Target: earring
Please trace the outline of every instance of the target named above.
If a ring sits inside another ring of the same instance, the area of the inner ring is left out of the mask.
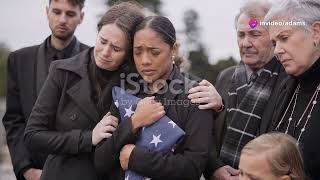
[[[175,58],[174,54],[173,56],[172,54],[172,60],[176,59]]]

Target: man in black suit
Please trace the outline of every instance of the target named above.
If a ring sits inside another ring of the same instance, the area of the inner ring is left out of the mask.
[[[55,60],[68,58],[88,48],[88,46],[79,42],[74,35],[76,28],[82,22],[84,15],[83,8],[85,0],[49,0],[49,4],[46,8],[47,19],[52,33],[42,44],[21,49],[11,53],[8,58],[7,65],[7,93],[6,112],[3,118],[3,123],[6,130],[7,140],[15,174],[18,180],[24,180],[22,179],[33,180],[40,179],[42,168],[46,159],[47,155],[29,151],[24,144],[23,139],[25,127],[33,106],[42,87],[46,79],[50,63]]]

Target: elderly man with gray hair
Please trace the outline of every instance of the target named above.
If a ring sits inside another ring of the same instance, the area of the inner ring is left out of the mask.
[[[274,57],[273,50],[273,46],[270,40],[268,29],[260,24],[264,17],[268,12],[271,6],[269,2],[261,0],[253,0],[245,3],[241,8],[239,13],[235,19],[235,26],[237,33],[237,40],[241,58],[241,62],[236,66],[231,67],[221,72],[218,77],[215,85],[217,90],[221,95],[225,105],[224,110],[216,113],[216,117],[215,128],[213,132],[213,147],[210,155],[210,159],[204,174],[207,179],[239,179],[239,173],[238,168],[240,153],[245,144],[266,131],[271,122],[263,120],[264,109],[268,102],[269,98],[276,86],[278,86],[280,81],[285,74],[280,62]],[[199,86],[190,90],[189,98],[196,103],[204,103],[200,101],[204,99],[209,99],[210,89]],[[210,83],[205,86],[212,86]]]

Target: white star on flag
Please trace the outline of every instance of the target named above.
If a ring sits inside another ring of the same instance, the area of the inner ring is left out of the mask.
[[[173,129],[176,125],[172,120],[167,123],[171,124],[173,127]]]
[[[117,108],[119,108],[119,103],[117,99],[114,103]]]
[[[179,126],[167,116],[163,116],[156,122],[149,126],[143,127],[141,131],[138,139],[135,144],[142,147],[152,151],[161,152],[170,152],[173,148],[175,144],[185,133]],[[115,106],[117,106],[120,114],[121,121],[126,121],[132,116],[136,109],[136,107],[141,98],[135,96],[131,94],[128,94],[125,90],[118,87],[113,87],[112,94]],[[150,178],[145,177],[138,174],[129,170],[125,170],[124,180],[150,180]],[[164,135],[161,137],[162,133]]]
[[[164,142],[160,139],[161,135],[160,133],[158,136],[153,135],[153,140],[149,143],[151,144],[155,144],[155,147],[157,147],[158,143],[162,142]]]
[[[125,180],[129,180],[129,175],[125,177]]]
[[[127,117],[125,116],[130,117],[131,117],[131,115],[135,112],[133,111],[132,110],[132,105],[128,108],[130,109],[125,108],[126,113],[125,113],[124,117]]]

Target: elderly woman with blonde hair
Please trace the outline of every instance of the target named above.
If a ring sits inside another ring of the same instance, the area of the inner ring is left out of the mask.
[[[280,87],[275,93],[274,97],[270,99],[269,105],[266,110],[273,122],[271,130],[283,132],[296,138],[302,150],[306,175],[312,179],[320,179],[320,145],[316,140],[320,135],[320,107],[319,103],[320,81],[320,0],[285,0],[271,8],[263,21],[268,22],[274,26],[269,26],[270,37],[274,46],[274,52],[284,67],[288,75]]]
[[[295,139],[287,134],[281,133],[267,133],[269,134],[264,134],[258,137],[246,144],[241,153],[239,166],[240,174],[240,180],[250,179],[269,180],[303,180],[304,176],[303,163],[300,151]]]

